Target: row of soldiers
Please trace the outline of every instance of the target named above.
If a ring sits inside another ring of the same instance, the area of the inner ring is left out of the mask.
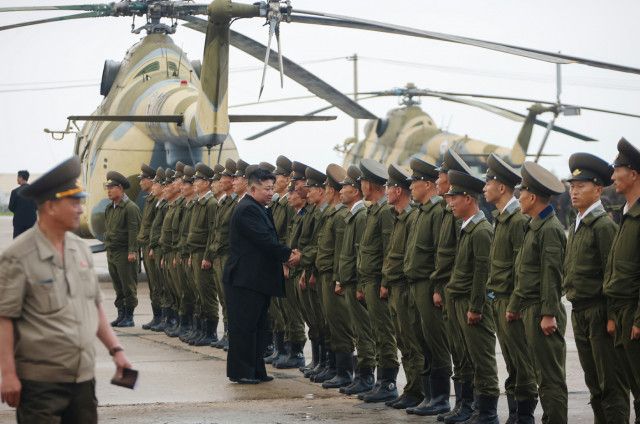
[[[145,326],[192,343],[224,347],[216,338],[218,302],[226,316],[221,276],[227,252],[228,222],[235,204],[246,192],[247,175],[258,166],[276,174],[275,196],[269,205],[280,240],[303,253],[299,266],[289,269],[285,264],[286,296],[271,303],[274,351],[265,353],[265,361],[278,368],[299,368],[310,380],[369,402],[380,402],[416,415],[437,415],[442,422],[497,423],[499,387],[495,346],[498,340],[508,373],[505,383],[510,423],[532,423],[539,398],[545,423],[567,423],[566,347],[564,339],[567,319],[562,294],[572,303],[572,323],[579,357],[591,395],[591,406],[597,423],[629,423],[629,391],[633,392],[636,422],[640,422],[640,202],[640,151],[622,138],[613,167],[591,154],[577,153],[570,157],[570,195],[578,216],[566,235],[550,204],[551,197],[565,192],[564,184],[543,167],[527,161],[518,172],[494,154],[489,157],[486,179],[479,179],[453,150],[448,151],[440,168],[417,158],[410,159],[411,174],[395,164],[388,167],[367,158],[347,169],[331,163],[324,172],[279,156],[274,167],[267,163],[255,165],[227,160],[225,167],[177,166],[176,171],[142,167],[141,185],[148,195],[138,238],[149,277],[154,320]],[[627,201],[620,226],[613,222],[600,203],[601,190],[612,183]],[[478,206],[480,196],[497,207],[493,226]],[[401,396],[395,386],[399,367],[398,350],[407,381]],[[312,361],[305,367],[303,351],[307,336],[311,343]],[[452,380],[456,397],[453,409],[449,402]]]

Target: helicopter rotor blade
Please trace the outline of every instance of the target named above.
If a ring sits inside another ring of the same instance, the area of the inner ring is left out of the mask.
[[[337,116],[319,116],[297,115],[229,115],[230,122],[242,123],[251,122],[284,122],[288,123],[299,122],[311,122],[335,120]]]
[[[271,51],[271,42],[275,31],[275,27],[276,23],[274,18],[269,21],[269,27],[268,40],[266,48],[265,56],[260,89],[259,93],[258,100],[259,101],[264,88],[266,74],[268,66],[269,58]]]
[[[483,48],[505,53],[558,64],[567,64],[578,63],[583,65],[629,73],[640,74],[640,69],[631,67],[567,55],[482,40],[423,30],[351,17],[304,10],[295,10],[290,17],[291,22],[349,28],[390,33],[450,42]]]
[[[105,4],[87,4],[83,5],[69,5],[47,6],[37,6],[15,7],[4,7],[0,8],[0,13],[5,12],[34,11],[41,11],[60,10],[83,11],[99,11],[108,9],[110,10],[109,6]]]
[[[266,129],[249,137],[245,138],[247,140],[254,140],[268,134],[283,128],[295,122],[290,121],[288,122],[284,122],[275,126]],[[318,113],[320,113],[330,109],[334,107],[333,105],[329,105],[319,109],[318,109],[303,115],[307,117],[311,117]]]
[[[312,93],[332,104],[353,118],[362,119],[376,119],[375,115],[350,98],[291,60],[284,56],[282,56],[284,74],[306,88]],[[265,55],[266,47],[262,44],[233,30],[230,30],[230,44],[261,61]],[[197,31],[206,33],[207,21],[203,19],[191,16],[182,16],[179,18],[189,22],[183,26]],[[278,58],[276,54],[271,52],[269,56],[269,66],[276,68],[278,63]]]
[[[280,27],[279,22],[276,27],[275,34],[277,44],[278,54],[278,60],[279,72],[280,76],[281,88],[284,88],[284,81],[283,66],[282,51],[280,35]]]
[[[14,24],[4,26],[0,26],[0,31],[2,31],[22,27],[41,24],[62,21],[88,18],[101,17],[106,16],[98,12],[87,12],[78,14],[62,16],[52,18],[42,19]]]

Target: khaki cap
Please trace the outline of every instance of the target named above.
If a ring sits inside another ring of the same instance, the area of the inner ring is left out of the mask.
[[[345,178],[347,176],[347,172],[341,166],[331,163],[333,164],[328,165],[326,169],[326,173],[327,177],[325,184],[329,184],[332,187],[338,192],[342,187],[341,183]]]
[[[78,156],[73,156],[47,172],[21,191],[22,196],[32,199],[39,204],[49,200],[54,200],[68,197],[77,198],[85,198],[86,194],[78,183],[78,178],[81,172],[81,166]]]
[[[120,186],[124,189],[130,188],[130,183],[126,177],[116,171],[109,171],[106,176],[107,180],[105,183],[106,187],[116,186]]]

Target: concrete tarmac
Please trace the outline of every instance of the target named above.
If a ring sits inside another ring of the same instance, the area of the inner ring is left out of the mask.
[[[105,348],[96,340],[96,373],[100,423],[149,424],[280,423],[352,423],[385,424],[390,422],[411,423],[436,423],[435,417],[418,417],[378,404],[364,404],[355,397],[344,396],[336,390],[326,390],[304,378],[298,370],[276,370],[268,365],[266,370],[276,378],[272,382],[249,386],[236,385],[226,378],[226,353],[215,348],[187,346],[174,338],[140,329],[140,325],[150,320],[151,314],[147,284],[139,282],[139,306],[135,314],[136,327],[116,330],[128,357],[140,374],[136,390],[128,390],[109,384],[115,368]],[[593,423],[588,393],[578,359],[570,324],[567,329],[567,380],[569,391],[569,423]],[[115,295],[108,277],[105,253],[95,255],[96,270],[101,278],[106,310],[110,319],[116,315],[113,303]],[[0,217],[0,251],[11,242],[11,217]],[[3,403],[0,407],[0,424],[15,422],[15,412]],[[507,414],[506,397],[501,396],[499,404],[501,422],[506,421]],[[497,345],[497,357],[501,383],[506,377],[504,363]],[[406,383],[401,369],[398,384],[400,388]],[[538,405],[536,416],[539,423],[543,411]],[[311,358],[310,347],[308,343],[304,355]]]

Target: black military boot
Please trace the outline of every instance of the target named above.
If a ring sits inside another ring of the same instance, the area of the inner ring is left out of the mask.
[[[225,322],[224,327],[224,331],[223,335],[213,347],[215,347],[219,349],[225,349],[225,346],[228,350],[228,326]]]
[[[191,325],[188,331],[185,333],[178,336],[181,341],[188,344],[188,340],[193,336],[194,332],[196,332],[199,326],[199,319],[197,315],[194,313],[191,317]]]
[[[135,324],[133,319],[133,315],[134,311],[133,308],[124,307],[123,310],[123,318],[117,323],[116,327],[124,328],[125,327],[134,327]]]
[[[407,413],[423,416],[430,416],[437,415],[449,412],[451,410],[449,401],[450,391],[450,379],[447,372],[440,372],[434,369],[428,379],[428,383],[430,396],[430,401],[425,405],[421,404],[414,408],[408,408]]]
[[[213,334],[215,330],[214,324],[214,320],[205,319],[203,329],[203,337],[202,337],[194,342],[194,346],[210,346],[213,340]]]
[[[274,355],[276,349],[275,344],[275,332],[271,331],[268,332],[270,342],[266,347],[263,355],[263,359],[267,360],[266,359]]]
[[[178,337],[180,333],[182,327],[186,325],[187,316],[185,315],[180,315],[178,318],[178,325],[177,325],[168,333],[167,334],[168,336],[174,338],[174,337]]]
[[[325,368],[319,373],[310,377],[311,382],[320,383],[331,379],[337,374],[336,365],[336,360],[335,353],[331,350],[327,348],[327,359]]]
[[[444,418],[445,424],[460,423],[466,421],[470,418],[474,411],[473,407],[474,399],[473,386],[469,383],[461,383],[461,399],[460,406],[455,413],[448,416]]]
[[[219,322],[219,319],[212,319],[211,322],[212,327],[211,330],[211,341],[210,346],[214,345],[213,344],[218,342],[218,335],[217,330]]]
[[[153,326],[157,325],[161,317],[160,308],[152,305],[153,316],[152,320],[147,323],[142,325],[141,328],[145,330],[150,330],[152,326]]]
[[[157,325],[151,327],[151,331],[158,332],[162,332],[166,326],[168,318],[169,310],[168,308],[161,308],[161,314],[160,319]]]
[[[289,341],[284,341],[283,346],[283,351],[281,355],[280,354],[278,358],[276,358],[272,364],[275,368],[278,368],[280,363],[282,363],[288,361],[291,354],[291,342]]]
[[[362,398],[366,403],[373,403],[384,402],[398,398],[398,393],[396,383],[396,379],[398,372],[398,368],[389,368],[387,369],[378,369],[378,380],[372,391],[364,395]]]
[[[336,361],[336,375],[332,378],[323,382],[322,387],[326,389],[340,388],[345,387],[353,383],[353,354],[350,352],[339,352],[335,353]]]
[[[483,395],[479,394],[476,398],[476,407],[478,412],[476,416],[464,422],[466,424],[499,424],[497,413],[498,396]]]
[[[361,368],[356,370],[356,376],[353,383],[348,386],[340,388],[339,391],[347,395],[351,395],[363,393],[367,392],[373,389],[375,381],[373,373],[373,369],[369,368]]]
[[[508,418],[505,424],[517,424],[518,422],[518,410],[517,408],[518,404],[514,396],[512,395],[507,395],[508,410],[509,412]]]
[[[445,418],[449,416],[457,413],[461,405],[461,387],[462,387],[461,383],[454,381],[453,386],[454,384],[454,389],[456,401],[454,407],[451,411],[444,413],[439,414],[436,419],[439,421],[444,421]]]
[[[285,350],[284,332],[275,332],[274,335],[274,350],[273,354],[269,357],[265,358],[265,363],[269,364],[273,364],[277,361],[281,361],[286,353]]]
[[[303,372],[304,377],[309,379],[313,376],[323,371],[325,367],[328,360],[327,351],[326,347],[320,340],[318,343],[318,358],[316,364],[312,368],[313,361],[309,364]]]
[[[187,316],[181,317],[181,322],[178,333],[178,337],[181,339],[185,337],[187,334],[191,332],[194,325],[194,321],[192,320],[192,316],[193,315],[189,314]],[[185,321],[182,321],[183,317]]]
[[[388,405],[395,409],[404,409],[417,406],[422,402],[422,398],[408,393],[404,393],[401,397],[390,405]]]
[[[417,412],[420,412],[428,406],[431,401],[431,394],[430,375],[421,375],[422,384],[423,390],[425,396],[421,403],[414,407],[407,408],[406,411],[408,414],[412,414],[421,415]]]
[[[517,402],[517,424],[534,424],[535,422],[534,414],[538,402],[536,398],[518,401]],[[636,417],[640,420],[640,415]]]
[[[178,318],[178,314],[174,311],[176,310],[170,308],[166,326],[164,330],[165,334],[168,335],[179,325]]]
[[[299,343],[293,342],[289,342],[289,354],[283,358],[283,360],[275,362],[273,366],[279,369],[297,369],[305,364],[305,359],[303,349],[303,345]]]
[[[116,319],[109,323],[113,327],[117,327],[119,322],[123,319],[124,315],[124,308],[122,307],[118,307],[117,310],[118,313]]]

